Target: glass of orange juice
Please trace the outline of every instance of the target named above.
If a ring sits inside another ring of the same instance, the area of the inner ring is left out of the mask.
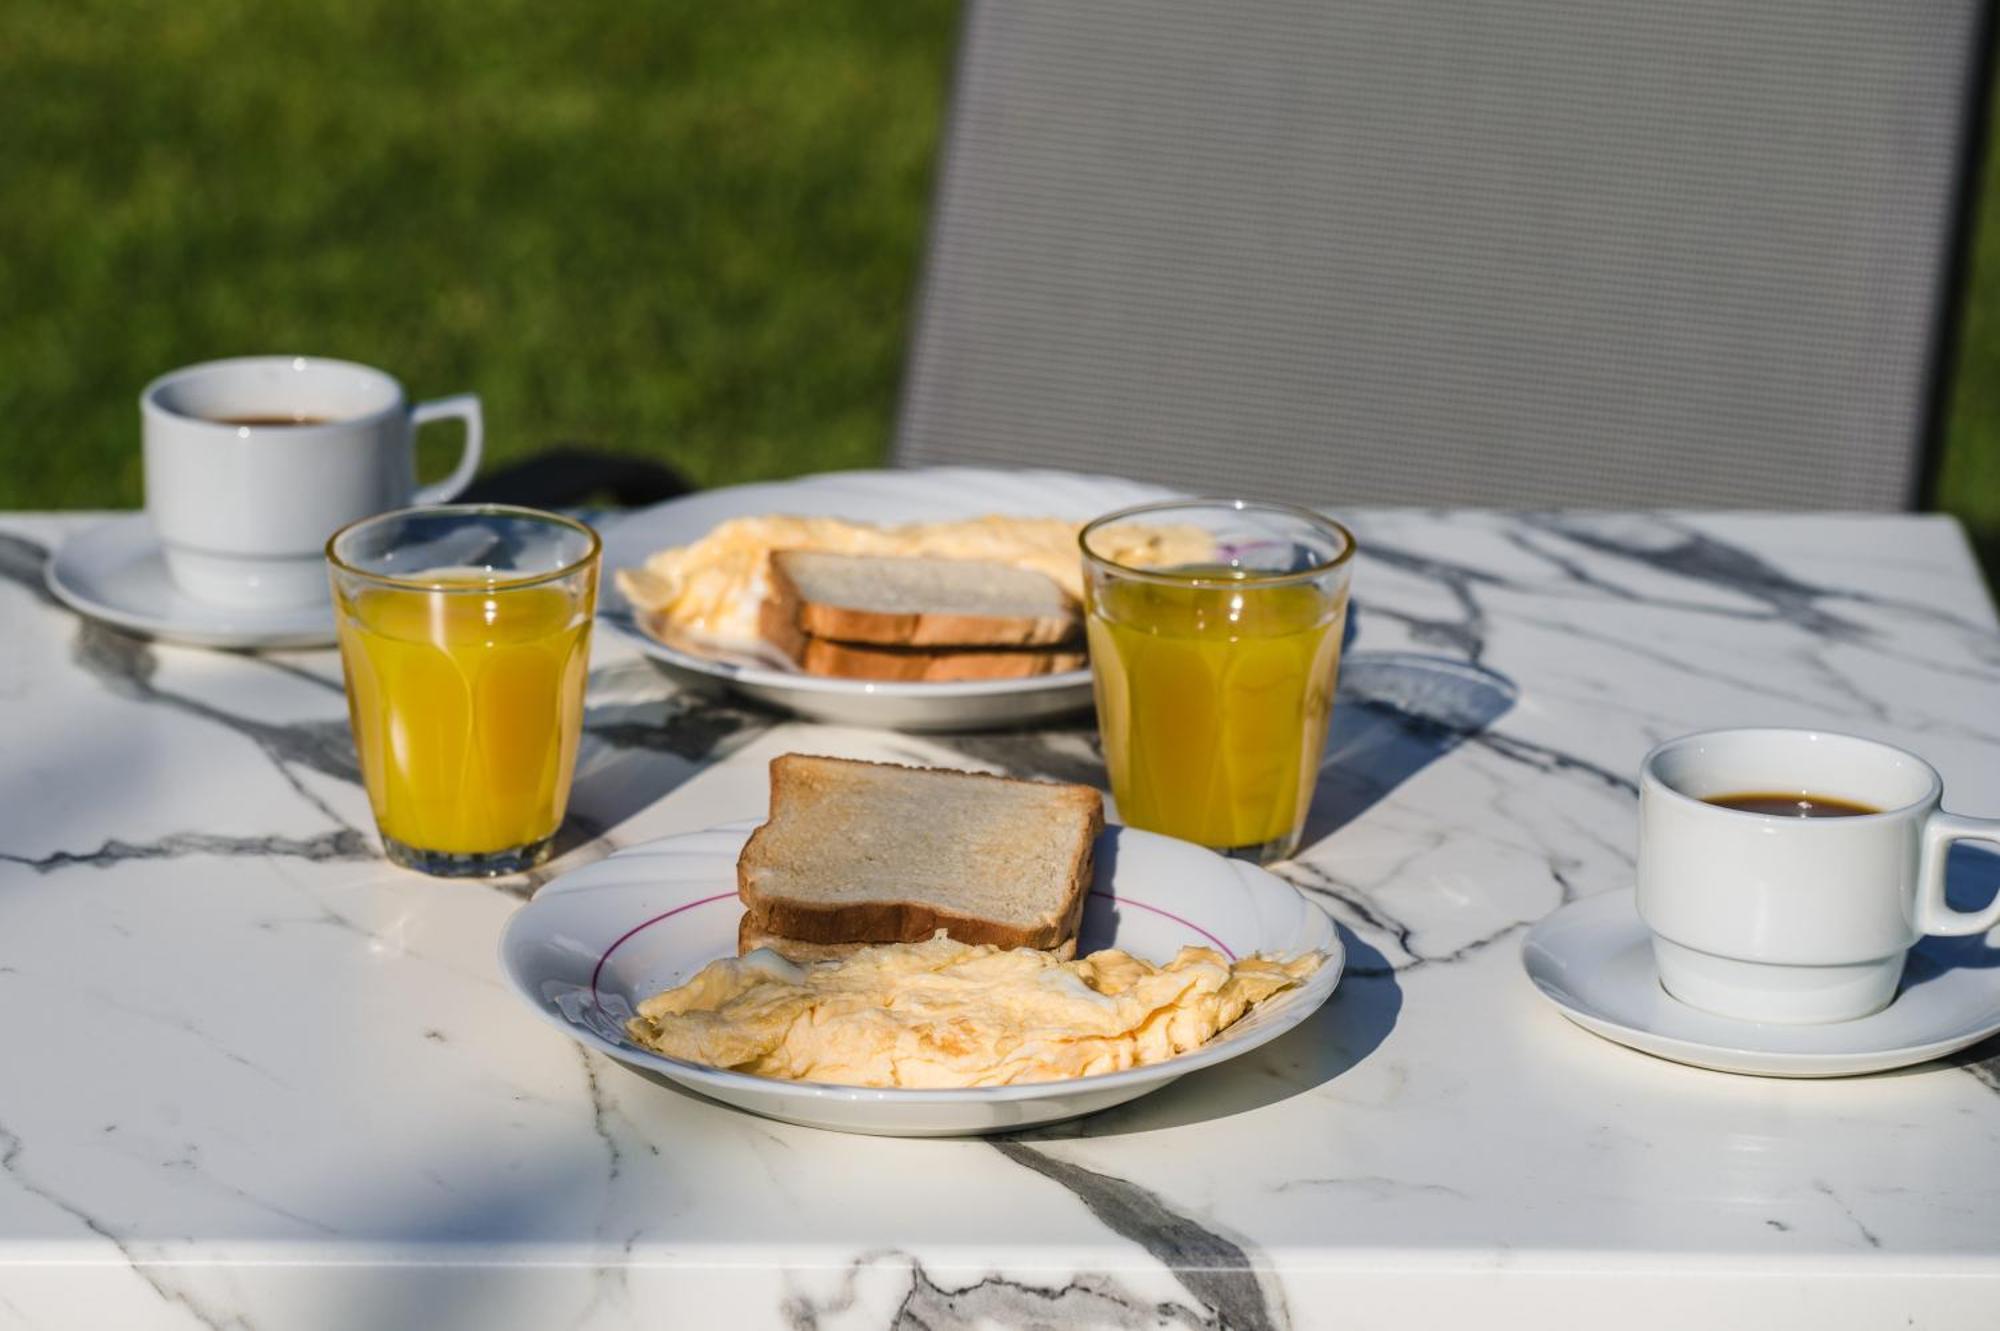
[[[546,859],[567,804],[581,730],[591,624],[598,581],[600,542],[589,526],[562,516],[508,506],[448,505],[397,511],[358,521],[337,532],[327,544],[349,708],[359,764],[387,856],[396,864],[439,876],[485,876],[522,871]]]
[[[1101,738],[1119,815],[1130,826],[1171,835],[1261,863],[1290,856],[1299,846],[1327,734],[1347,605],[1354,537],[1339,524],[1305,508],[1229,499],[1150,504],[1101,517],[1082,528],[1089,643]],[[1209,552],[1197,561],[1157,568],[1115,563],[1104,551],[1135,548],[1132,537],[1145,526],[1159,529],[1141,548]]]

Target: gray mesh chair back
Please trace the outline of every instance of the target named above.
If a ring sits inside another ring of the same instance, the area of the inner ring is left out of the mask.
[[[1911,503],[1939,344],[1969,124],[1983,76],[1984,7],[1970,0],[973,0],[968,12],[895,451],[898,462],[1029,464],[1115,472],[1211,492],[1388,503],[1896,507]]]

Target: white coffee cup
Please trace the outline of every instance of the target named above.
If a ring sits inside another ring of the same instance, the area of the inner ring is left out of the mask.
[[[1908,950],[1922,935],[1972,935],[2000,924],[2000,901],[1968,914],[1945,904],[1945,865],[1950,843],[1963,838],[2000,842],[2000,821],[1965,817],[1941,811],[1942,782],[1935,770],[1915,755],[1882,743],[1842,734],[1794,729],[1733,729],[1690,735],[1655,747],[1641,765],[1637,909],[1652,933],[1658,975],[1668,993],[1694,1007],[1741,1019],[1785,1023],[1833,1022],[1868,1015],[1893,1000]],[[1748,813],[1706,801],[1755,792],[1815,795],[1880,811],[1828,818]]]
[[[161,541],[169,577],[190,598],[233,609],[271,610],[309,605],[329,598],[323,546],[334,531],[356,519],[410,504],[446,502],[465,488],[476,471],[483,443],[479,398],[468,393],[411,406],[398,380],[379,370],[346,361],[307,357],[259,356],[209,362],[174,371],[151,382],[141,395],[146,506]],[[414,436],[417,426],[449,417],[465,421],[466,437],[461,459],[445,481],[417,487]],[[309,423],[242,424],[244,417]]]

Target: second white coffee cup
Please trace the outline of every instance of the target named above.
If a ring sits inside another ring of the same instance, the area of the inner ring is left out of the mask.
[[[210,362],[171,372],[150,383],[141,395],[146,507],[158,533],[170,578],[185,595],[214,605],[251,611],[296,608],[329,598],[322,551],[330,534],[355,519],[413,503],[439,503],[453,498],[471,481],[481,457],[483,426],[479,399],[469,393],[411,406],[399,381],[382,371],[347,361],[291,356],[257,356]],[[414,437],[418,426],[443,418],[460,418],[467,429],[464,450],[451,476],[431,486],[416,485]]]
[[[1794,729],[1737,729],[1692,735],[1658,746],[1641,764],[1638,910],[1651,931],[1660,982],[1671,995],[1695,1007],[1742,1019],[1786,1023],[1832,1022],[1868,1015],[1893,1000],[1908,950],[1922,935],[1970,935],[2000,925],[2000,900],[1973,912],[1956,911],[1945,903],[1945,865],[1950,844],[1957,839],[2000,841],[2000,821],[1959,816],[1941,811],[1942,782],[1935,770],[1915,755],[1888,745],[1844,734]],[[1744,811],[1710,802],[1752,791],[1830,798],[1874,810],[1835,817],[1802,817]]]

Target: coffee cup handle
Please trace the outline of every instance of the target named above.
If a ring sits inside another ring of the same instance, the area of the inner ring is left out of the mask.
[[[1923,830],[1921,886],[1918,898],[1916,928],[1921,934],[1955,936],[1982,933],[2000,924],[2000,894],[1983,909],[1966,913],[1952,909],[1946,902],[1946,866],[1951,845],[1958,840],[1979,840],[2000,845],[2000,820],[1968,817],[1938,810],[1932,813]]]
[[[482,455],[483,437],[483,418],[480,400],[475,394],[460,394],[418,404],[411,413],[412,430],[434,421],[456,418],[464,421],[466,434],[462,456],[451,474],[441,481],[417,488],[414,495],[414,503],[433,504],[448,502],[465,489],[476,472]]]

